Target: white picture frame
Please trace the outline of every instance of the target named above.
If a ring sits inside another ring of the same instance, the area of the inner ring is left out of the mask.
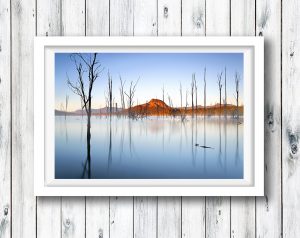
[[[264,58],[264,44],[263,37],[35,37],[34,44],[34,192],[35,196],[264,196],[264,191]],[[54,179],[54,172],[54,79],[54,52],[69,52],[100,51],[104,49],[115,51],[138,52],[142,50],[160,49],[164,52],[182,51],[195,52],[244,52],[244,102],[245,106],[244,117],[244,179],[134,179]]]

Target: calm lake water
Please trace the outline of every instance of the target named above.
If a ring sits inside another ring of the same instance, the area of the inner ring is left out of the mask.
[[[83,178],[102,179],[227,179],[243,178],[243,124],[238,125],[234,119],[205,118],[199,117],[188,117],[186,122],[182,123],[179,118],[163,117],[152,117],[141,120],[134,120],[126,118],[91,117],[91,159],[87,161],[86,117],[76,116],[70,116],[66,118],[62,116],[55,116],[55,179],[79,179]],[[212,148],[204,148],[200,146],[206,146]]]

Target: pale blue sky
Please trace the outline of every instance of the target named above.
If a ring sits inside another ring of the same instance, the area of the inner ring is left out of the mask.
[[[92,94],[92,108],[105,107],[105,98],[104,93],[107,89],[107,72],[109,71],[113,80],[113,96],[116,102],[120,105],[119,85],[120,87],[119,75],[126,81],[125,90],[127,91],[131,81],[135,81],[140,77],[136,90],[135,105],[138,99],[139,104],[144,103],[154,98],[162,99],[162,90],[163,84],[165,89],[165,100],[168,104],[167,95],[172,98],[173,106],[180,106],[180,101],[179,86],[181,82],[184,93],[184,105],[185,103],[185,90],[190,92],[192,75],[195,72],[198,85],[198,104],[203,105],[203,77],[204,67],[206,67],[207,95],[207,105],[218,103],[219,99],[219,94],[217,80],[217,74],[223,71],[223,76],[225,65],[227,69],[227,91],[228,103],[234,103],[235,86],[234,81],[234,75],[236,71],[241,75],[240,92],[240,102],[243,103],[243,53],[99,53],[97,57],[105,69],[95,83]],[[71,91],[67,84],[67,73],[71,80],[77,80],[76,70],[73,61],[71,61],[69,53],[55,53],[55,97],[56,109],[61,109],[61,104],[65,102],[66,95],[69,95],[69,112],[80,108],[80,98]],[[188,102],[191,106],[191,97],[189,93]],[[86,85],[88,82],[87,73],[85,76]],[[224,90],[222,90],[222,98],[224,95]],[[222,79],[224,86],[224,75]]]

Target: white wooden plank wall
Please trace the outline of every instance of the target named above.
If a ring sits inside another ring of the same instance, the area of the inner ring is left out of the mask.
[[[300,88],[300,48],[299,44],[300,20],[300,3],[296,0],[143,0],[13,0],[9,1],[1,0],[0,5],[0,238],[17,237],[37,237],[41,238],[70,237],[152,238],[237,237],[300,237],[300,192],[299,183],[300,101],[297,96]],[[265,173],[266,196],[261,198],[199,197],[81,197],[72,198],[60,197],[36,198],[33,195],[33,40],[34,35],[45,36],[98,36],[106,35],[117,36],[161,36],[174,35],[178,36],[255,35],[263,35],[265,39]]]

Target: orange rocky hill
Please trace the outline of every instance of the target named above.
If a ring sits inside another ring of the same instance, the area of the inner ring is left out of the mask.
[[[161,100],[157,99],[151,99],[149,102],[135,106],[130,109],[125,109],[125,110],[121,112],[122,114],[127,113],[129,113],[129,110],[131,114],[147,116],[154,115],[174,115],[172,116],[183,114],[191,115],[191,114],[214,115],[224,114],[225,112],[225,105],[221,104],[221,108],[219,104],[217,104],[208,106],[207,105],[206,110],[202,105],[194,106],[194,110],[190,107],[185,108],[185,107],[180,108],[172,107],[171,107]],[[228,115],[232,115],[236,113],[236,106],[231,104],[227,104],[226,109],[226,111]],[[238,110],[240,115],[244,114],[243,113],[243,106],[239,106]]]

